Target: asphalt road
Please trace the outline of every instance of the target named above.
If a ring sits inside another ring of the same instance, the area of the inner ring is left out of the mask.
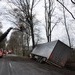
[[[10,57],[12,56],[8,56],[6,57],[0,58],[0,75],[75,75],[75,71],[74,71],[64,68],[61,69],[56,67],[52,65],[45,64],[41,64],[37,62],[36,61],[31,59],[25,58],[14,56]]]

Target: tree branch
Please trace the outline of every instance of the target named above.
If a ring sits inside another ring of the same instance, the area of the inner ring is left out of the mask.
[[[75,3],[73,0],[72,0],[71,1],[74,5]]]
[[[56,0],[68,11],[74,20],[75,20],[75,18],[73,14],[68,10],[66,6],[62,4],[59,0]]]

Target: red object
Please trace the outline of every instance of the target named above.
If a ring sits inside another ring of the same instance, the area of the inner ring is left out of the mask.
[[[3,57],[3,52],[4,51],[0,50],[0,57]]]

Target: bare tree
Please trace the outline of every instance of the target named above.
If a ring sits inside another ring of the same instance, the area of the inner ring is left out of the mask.
[[[69,9],[64,5],[63,4],[63,3],[58,0],[57,1],[68,11],[74,20],[75,20],[75,18],[71,11],[69,11]],[[70,1],[74,4],[72,0]]]
[[[51,42],[51,40],[52,32],[56,25],[60,22],[62,18],[59,17],[58,20],[57,18],[55,24],[52,20],[52,19],[55,15],[54,14],[55,6],[54,5],[54,1],[52,0],[44,0],[45,6],[45,17],[46,29],[45,27],[46,31],[47,41],[50,42]],[[54,23],[53,25],[51,24]],[[53,15],[54,15],[54,16],[53,17]]]
[[[66,21],[65,10],[66,8],[67,11],[67,13],[68,11],[74,20],[75,20],[75,18],[71,11],[69,11],[67,7],[64,5],[64,1],[62,0],[62,2],[58,0],[57,1],[63,6],[63,10],[64,22],[65,28],[67,33],[69,44],[70,47],[72,47],[71,44],[71,42],[69,33]],[[74,5],[75,3],[73,0],[72,0],[71,1]]]
[[[71,0],[72,3],[75,4],[75,0]]]
[[[70,48],[71,46],[71,42],[68,29],[66,20],[66,16],[64,7],[63,6],[63,11],[64,23],[66,31],[68,38]],[[62,0],[63,4],[64,6],[64,0]]]
[[[54,9],[53,6],[53,0],[44,0],[45,6],[45,16],[46,28],[46,33],[48,42],[50,42],[51,41],[51,20]],[[47,35],[49,35],[50,33],[50,36]],[[48,1],[49,2],[47,2],[47,1]],[[48,3],[48,6],[47,4]]]
[[[10,49],[11,50],[12,48],[13,52],[17,52],[15,53],[20,54],[20,52],[22,56],[23,54],[22,44],[23,46],[22,42],[23,44],[22,37],[22,33],[18,31],[13,31],[11,34],[9,41],[8,39],[7,49]],[[16,43],[15,44],[15,42],[16,42]]]
[[[41,35],[41,30],[38,26],[38,29],[36,26],[35,30],[37,30],[33,33],[35,33],[35,45],[39,44],[40,43],[44,40],[46,40],[41,36],[42,34]]]
[[[34,21],[33,9],[38,3],[40,0],[16,0],[14,1],[10,0],[9,2],[13,3],[17,8],[20,12],[21,13],[17,15],[21,17],[19,17],[19,22],[22,23],[23,22],[25,26],[24,27],[29,27],[29,28],[31,32],[32,33],[30,33],[32,37],[32,41],[33,49],[35,47],[34,34],[34,23],[33,19]],[[17,25],[16,22],[15,24]],[[28,28],[26,28],[26,29],[27,29]]]

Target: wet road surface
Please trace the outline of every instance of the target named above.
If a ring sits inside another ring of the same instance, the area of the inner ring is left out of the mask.
[[[6,57],[0,58],[0,75],[75,75],[75,71],[73,71],[63,68],[61,69],[56,67],[52,65],[45,64],[41,64],[33,60],[25,58],[14,56],[10,57],[12,56],[10,56]]]

